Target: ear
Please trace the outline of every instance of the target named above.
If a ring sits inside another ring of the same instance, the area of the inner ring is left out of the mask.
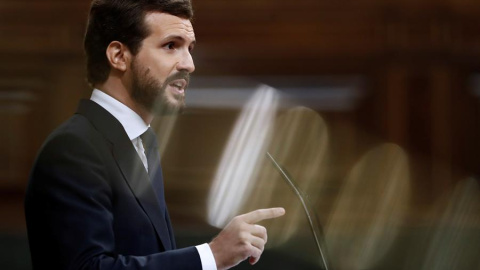
[[[122,43],[118,41],[112,41],[108,46],[106,50],[106,55],[108,60],[111,67],[120,71],[126,71],[130,60],[131,58],[131,54],[128,48]]]

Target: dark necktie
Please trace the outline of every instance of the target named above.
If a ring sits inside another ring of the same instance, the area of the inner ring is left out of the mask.
[[[156,136],[152,129],[149,127],[146,132],[145,132],[140,136],[144,145],[145,150],[145,154],[147,158],[148,168],[148,175],[155,193],[157,197],[158,202],[164,213],[167,212],[164,194],[164,189],[162,172],[160,164],[160,158],[157,140]],[[169,223],[168,218],[166,213],[164,219],[168,225]],[[170,230],[170,228],[167,229]]]
[[[147,156],[148,169],[148,173],[150,177],[151,179],[155,172],[155,168],[158,166],[160,161],[158,151],[158,146],[156,136],[150,126],[141,136],[142,142],[144,146],[145,152],[146,158]]]

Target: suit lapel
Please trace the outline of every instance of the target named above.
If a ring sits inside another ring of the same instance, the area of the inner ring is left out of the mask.
[[[126,146],[118,145],[119,146],[114,146],[113,153],[119,167],[133,192],[144,210],[151,220],[166,250],[170,250],[171,248],[168,229],[165,218],[165,207],[160,207],[159,202],[153,189],[145,169],[139,158],[137,153],[131,145]],[[130,152],[129,156],[124,154]],[[132,150],[127,148],[133,148],[133,153]],[[135,158],[130,158],[132,156]]]
[[[113,156],[127,183],[142,208],[150,219],[165,249],[169,251],[172,247],[170,239],[168,226],[165,217],[166,215],[165,210],[166,208],[164,202],[157,200],[156,194],[152,187],[149,177],[136,151],[121,124],[113,116],[100,106],[94,102],[89,100],[82,100],[76,112],[88,118],[93,124],[113,145]]]

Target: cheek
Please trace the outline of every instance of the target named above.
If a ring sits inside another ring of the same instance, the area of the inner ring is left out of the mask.
[[[152,75],[153,76],[162,81],[163,81],[169,76],[171,72],[171,68],[170,68],[163,62],[155,62],[157,63],[152,63],[150,66],[150,71]]]
[[[155,53],[149,51],[149,52],[142,55],[141,59],[144,66],[146,70],[149,70],[149,73],[155,77],[163,77],[166,72],[166,63],[164,55],[157,53],[159,52]]]
[[[166,53],[163,54],[158,54],[154,57],[156,58],[150,58],[155,62],[151,64],[154,65],[159,73],[163,75],[170,75],[175,69],[177,62],[177,60],[174,55]]]
[[[171,75],[175,72],[176,63],[174,55],[169,54],[161,51],[156,50],[154,51],[149,51],[142,56],[143,63],[145,63],[145,67],[149,70],[150,75],[161,82],[163,82]]]

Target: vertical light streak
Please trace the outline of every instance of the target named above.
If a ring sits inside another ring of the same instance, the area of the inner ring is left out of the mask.
[[[261,86],[250,99],[245,106],[231,134],[218,168],[211,188],[208,200],[208,220],[211,225],[221,228],[225,226],[227,222],[237,214],[245,200],[249,197],[255,176],[258,171],[259,159],[264,159],[265,147],[269,133],[269,129],[273,121],[278,105],[278,95],[273,88],[266,86]]]
[[[337,260],[333,264],[340,269],[370,269],[379,261],[380,261],[389,249],[399,231],[400,226],[404,216],[410,193],[409,184],[409,170],[407,156],[401,148],[393,144],[383,144],[364,155],[352,170],[338,198],[326,230],[326,238],[331,258]]]
[[[162,158],[164,153],[170,139],[173,129],[178,118],[178,115],[174,114],[171,114],[173,115],[157,117],[152,121],[151,126],[157,135],[160,155]]]
[[[454,269],[480,269],[480,260],[478,255],[480,248],[480,214],[479,210],[480,200],[480,187],[478,183],[475,179],[471,178],[457,184],[447,207],[435,229],[435,232],[424,260],[422,269],[426,270],[429,269],[441,270]]]
[[[310,202],[314,203],[321,192],[325,171],[324,162],[326,158],[329,138],[328,133],[328,128],[324,120],[316,111],[303,107],[296,107],[287,111],[276,120],[275,127],[272,132],[272,138],[268,150],[283,167],[287,169],[302,190],[308,193]],[[264,221],[268,225],[269,235],[273,236],[269,241],[269,246],[277,246],[289,240],[301,228],[308,228],[304,215],[302,206],[294,194],[272,165],[270,160],[264,159],[257,185],[246,205],[245,211],[261,207],[285,206],[289,218],[280,223],[273,221]],[[309,237],[309,233],[302,233]]]

